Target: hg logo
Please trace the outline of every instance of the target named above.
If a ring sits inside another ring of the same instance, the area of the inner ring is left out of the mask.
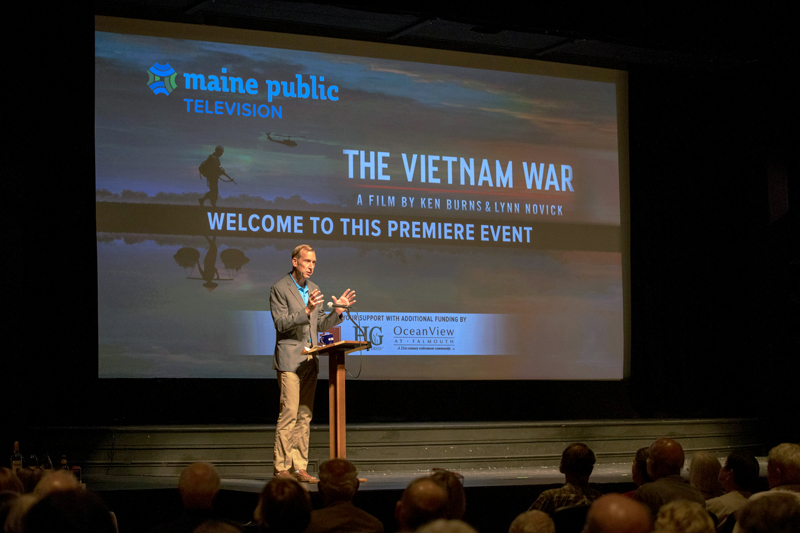
[[[382,327],[378,326],[375,326],[371,328],[367,327],[363,328],[366,335],[370,339],[368,339],[373,345],[377,346],[381,345],[383,340]],[[367,340],[356,327],[355,334],[357,340]]]
[[[154,63],[148,71],[149,79],[147,83],[148,87],[156,94],[160,94],[169,95],[177,86],[175,82],[177,74],[173,68],[168,64],[162,65],[158,63]]]

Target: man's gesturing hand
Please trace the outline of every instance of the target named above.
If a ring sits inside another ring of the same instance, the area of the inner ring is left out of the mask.
[[[333,302],[337,305],[353,306],[356,302],[356,296],[355,292],[348,288],[342,295],[339,299],[333,297]],[[346,310],[341,308],[336,308],[336,312],[340,315]]]
[[[312,290],[309,295],[309,300],[306,306],[306,313],[309,317],[318,304],[319,305],[323,303],[324,297],[318,289]]]

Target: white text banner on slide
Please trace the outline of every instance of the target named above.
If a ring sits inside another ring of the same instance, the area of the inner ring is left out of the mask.
[[[516,355],[514,321],[509,315],[489,314],[413,313],[401,313],[361,312],[356,317],[361,331],[344,315],[345,321],[330,330],[336,340],[369,340],[372,344],[369,355]],[[233,313],[228,346],[230,353],[237,355],[273,355],[275,347],[275,334],[270,311],[241,311]]]

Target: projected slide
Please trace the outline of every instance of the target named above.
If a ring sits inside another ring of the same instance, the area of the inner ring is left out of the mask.
[[[415,49],[379,50],[371,58],[365,45],[352,46],[353,52],[331,51],[324,40],[309,40],[307,46],[282,47],[280,35],[269,36],[270,46],[244,43],[248,38],[210,40],[190,27],[161,25],[140,34],[112,20],[100,20],[95,35],[96,204],[99,305],[99,376],[110,378],[273,378],[274,331],[269,308],[269,287],[291,271],[291,250],[301,242],[314,246],[318,262],[313,278],[329,301],[349,287],[357,291],[362,334],[347,320],[333,331],[335,338],[372,341],[373,348],[348,364],[363,366],[362,379],[622,379],[624,365],[622,240],[620,218],[619,76],[575,67],[559,75],[530,61],[525,69],[495,67],[486,57],[459,55],[417,58]]]

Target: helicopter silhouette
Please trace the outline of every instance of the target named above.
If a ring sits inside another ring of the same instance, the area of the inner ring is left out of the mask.
[[[267,138],[269,141],[284,145],[290,147],[296,147],[297,143],[292,140],[290,136],[286,136],[286,138],[282,140],[276,140],[271,137],[271,132],[267,132]],[[285,136],[279,135],[283,138]]]

